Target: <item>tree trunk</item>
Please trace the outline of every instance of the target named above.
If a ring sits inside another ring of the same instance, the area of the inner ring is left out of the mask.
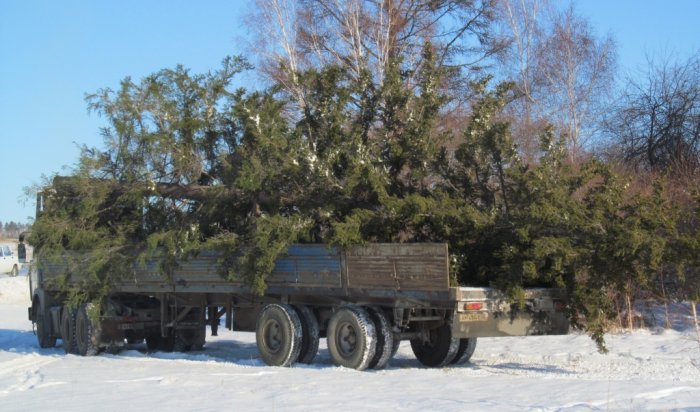
[[[627,307],[627,315],[628,327],[630,330],[634,330],[634,326],[633,319],[634,321],[631,293],[632,295],[631,287],[631,283],[632,282],[628,281],[628,289],[625,294],[626,303]]]
[[[696,307],[696,303],[695,301],[691,301],[692,312],[693,314],[693,319],[696,332],[698,345],[700,350],[700,324],[699,324],[697,312]]]
[[[662,269],[661,274],[661,285],[664,310],[665,319],[664,326],[665,329],[670,329],[671,327],[671,323],[669,315],[668,306],[668,301],[667,296],[665,290],[665,284],[664,273]]]

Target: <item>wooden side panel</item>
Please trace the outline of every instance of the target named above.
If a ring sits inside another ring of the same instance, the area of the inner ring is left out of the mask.
[[[449,289],[449,258],[446,244],[423,244],[372,244],[362,247],[354,247],[346,253],[346,264],[348,288],[371,289],[414,290],[431,291],[443,291]]]

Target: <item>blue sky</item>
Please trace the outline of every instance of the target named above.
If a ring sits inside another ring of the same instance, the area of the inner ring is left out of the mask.
[[[668,57],[685,60],[700,49],[700,1],[694,0],[572,0],[573,4],[579,15],[586,17],[598,35],[612,33],[616,41],[621,75],[636,76],[647,67],[647,56]]]
[[[63,1],[0,0],[0,179],[0,221],[30,222],[34,207],[33,199],[25,199],[23,188],[40,182],[42,174],[49,176],[75,163],[79,152],[78,145],[101,146],[99,129],[105,122],[95,114],[87,114],[84,95],[105,87],[117,87],[120,80],[126,76],[138,79],[160,69],[182,64],[196,72],[204,72],[218,67],[224,55],[246,53],[245,32],[241,17],[250,6],[249,1],[206,0],[197,2],[178,0]],[[700,0],[653,1],[649,0],[573,0],[580,15],[587,17],[598,34],[612,33],[617,41],[620,68],[624,74],[644,68],[647,55],[674,54],[682,60],[700,48]],[[254,76],[241,79],[247,87],[254,82]]]

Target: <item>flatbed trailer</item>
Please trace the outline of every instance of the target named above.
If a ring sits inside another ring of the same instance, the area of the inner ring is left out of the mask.
[[[293,244],[277,262],[262,296],[252,293],[243,280],[228,280],[222,276],[221,254],[204,251],[180,263],[169,273],[161,273],[157,258],[141,263],[134,262],[130,275],[113,285],[106,299],[97,308],[87,304],[72,308],[57,279],[76,286],[81,282],[81,273],[66,273],[68,265],[61,262],[45,262],[38,255],[38,267],[31,275],[31,305],[28,318],[35,324],[40,347],[52,347],[60,339],[66,352],[89,356],[103,351],[116,352],[126,345],[145,341],[149,350],[187,351],[204,349],[207,325],[215,332],[222,318],[227,329],[255,332],[261,358],[271,366],[290,366],[297,362],[311,363],[318,352],[319,338],[327,337],[328,349],[334,364],[360,370],[383,368],[395,353],[401,340],[409,340],[416,358],[425,366],[438,367],[469,361],[478,337],[567,334],[569,322],[565,314],[565,292],[558,289],[527,289],[524,307],[509,302],[502,293],[490,288],[474,287],[450,287],[449,282],[449,252],[446,244],[417,243],[413,244],[370,244],[345,250],[318,244]]]

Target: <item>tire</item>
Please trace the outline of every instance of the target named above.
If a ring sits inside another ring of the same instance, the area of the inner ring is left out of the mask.
[[[316,356],[318,351],[320,338],[319,325],[316,317],[312,310],[308,306],[302,305],[293,305],[301,321],[302,337],[301,346],[298,363],[311,364]]]
[[[191,329],[186,329],[184,330],[176,330],[174,333],[173,342],[173,346],[172,351],[177,352],[188,352],[192,349],[193,343],[195,339],[195,331]]]
[[[76,315],[75,325],[75,334],[78,354],[82,356],[96,356],[99,352],[100,328],[90,318],[88,314],[91,305],[82,304],[79,308]]]
[[[66,354],[76,354],[78,353],[75,330],[76,322],[76,316],[77,312],[75,309],[64,306],[62,312],[60,328],[61,326],[61,331],[62,346]]]
[[[328,326],[327,339],[328,347],[332,360],[336,365],[360,370],[368,368],[375,354],[377,340],[375,327],[369,315],[364,309],[354,306],[348,306],[340,309],[331,317]]]
[[[396,355],[399,349],[401,341],[398,335],[394,335],[393,338],[393,344],[391,358],[394,358]]]
[[[421,338],[411,339],[411,346],[415,356],[424,365],[430,367],[442,367],[451,363],[456,356],[460,343],[460,339],[453,338],[450,326],[446,324],[442,326],[428,331],[428,341],[424,342]]]
[[[145,340],[146,340],[147,349],[152,352],[160,349],[161,345],[162,338],[160,334],[151,334],[153,335],[148,335]]]
[[[18,266],[16,265],[14,265],[10,273],[10,276],[13,277],[17,276],[19,272]]]
[[[114,355],[118,354],[122,349],[122,346],[121,346],[117,344],[110,344],[105,348],[105,352],[109,354]]]
[[[173,341],[172,352],[178,352],[182,353],[189,352],[191,349],[191,345],[186,344],[185,342],[181,336],[174,336]]]
[[[464,338],[460,339],[460,344],[456,355],[451,364],[455,364],[455,365],[467,363],[469,362],[475,350],[477,340],[476,336],[472,338]]]
[[[301,322],[297,313],[290,305],[284,304],[268,304],[259,314],[256,326],[256,340],[258,349],[262,358],[267,365],[272,366],[288,367],[294,364],[298,360],[302,345],[302,329]]]
[[[41,348],[52,348],[56,346],[57,337],[51,335],[50,324],[47,322],[48,316],[42,309],[40,300],[36,299],[34,302],[33,307],[34,317],[36,325],[36,332],[38,343]]]
[[[173,343],[172,351],[179,352],[188,352],[192,350],[201,350],[204,348],[206,333],[206,320],[204,316],[205,313],[195,308],[193,308],[185,319],[192,322],[197,321],[199,325],[193,328],[181,329],[177,329],[173,331],[172,339]]]
[[[394,341],[390,323],[382,309],[377,307],[370,307],[366,309],[375,327],[377,339],[375,354],[371,361],[370,360],[369,368],[378,369],[384,369],[393,355]]]
[[[168,332],[168,336],[164,337],[160,336],[158,344],[157,350],[165,352],[171,352],[175,351],[175,338],[173,334],[174,332],[170,330]]]
[[[206,323],[202,327],[196,330],[194,342],[191,347],[191,351],[203,351],[206,343]]]

